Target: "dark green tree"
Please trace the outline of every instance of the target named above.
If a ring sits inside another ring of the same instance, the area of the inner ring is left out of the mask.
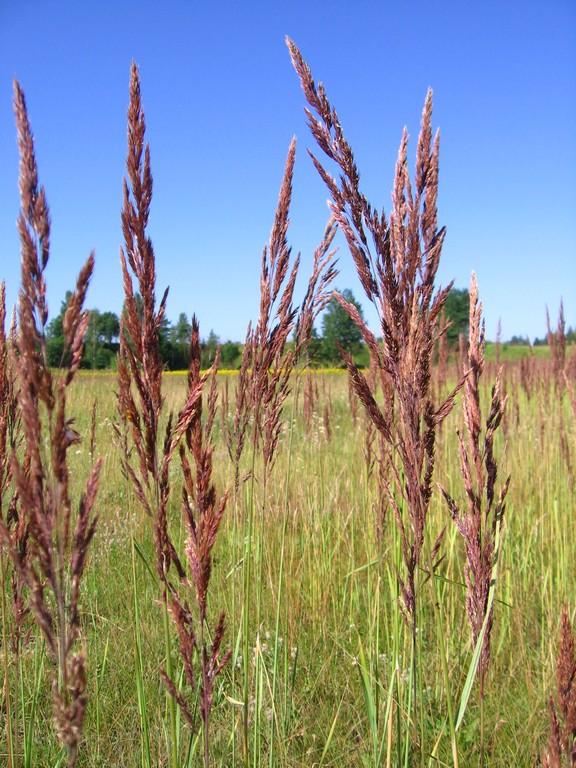
[[[342,364],[342,359],[338,349],[338,345],[348,352],[354,354],[358,349],[362,341],[361,332],[337,299],[332,297],[322,317],[322,353],[327,362],[334,364]],[[363,318],[363,313],[360,305],[354,297],[353,293],[349,288],[339,292],[345,301],[355,306]]]
[[[174,342],[179,345],[183,345],[188,346],[190,343],[191,330],[191,325],[188,321],[186,313],[180,313],[176,324],[173,328],[174,334]]]
[[[115,351],[115,344],[114,340],[119,334],[119,321],[118,316],[111,312],[100,313],[97,308],[90,311],[88,326],[84,341],[84,353],[82,361],[82,367],[96,370],[100,370],[112,367]]]
[[[173,370],[177,369],[178,367],[176,359],[176,350],[175,346],[172,342],[172,328],[169,320],[164,314],[158,332],[160,357],[162,362],[168,369]]]
[[[172,370],[185,370],[188,368],[190,351],[189,351],[191,332],[191,326],[185,313],[180,313],[176,324],[171,326],[169,334],[169,340],[170,354],[167,362]]]
[[[454,347],[458,346],[460,333],[467,338],[469,329],[469,309],[470,301],[468,289],[460,289],[452,288],[449,293],[444,308],[446,319],[450,321],[450,326],[447,331],[447,339],[449,347]]]
[[[59,315],[55,316],[48,324],[46,332],[46,345],[48,360],[49,367],[62,367],[67,365],[68,361],[64,353],[66,345],[63,327],[63,321],[65,313],[72,296],[72,291],[67,291],[64,299],[61,305]]]
[[[99,340],[106,344],[111,345],[118,340],[119,334],[119,319],[117,315],[109,310],[100,314],[99,312],[98,331]]]
[[[228,341],[220,348],[220,362],[221,368],[232,370],[239,368],[241,361],[241,346],[237,343]]]
[[[325,361],[324,358],[324,346],[323,341],[315,327],[312,327],[309,341],[307,349],[307,354],[308,364],[312,367],[318,367],[323,365]]]
[[[220,344],[220,340],[217,334],[211,329],[206,341],[203,345],[202,352],[202,368],[208,368],[213,364],[216,354],[217,349]]]

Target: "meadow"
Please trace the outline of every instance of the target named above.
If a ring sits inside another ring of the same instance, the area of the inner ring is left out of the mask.
[[[350,397],[346,373],[300,374],[288,403],[278,454],[265,499],[259,482],[249,490],[246,482],[229,501],[214,552],[211,613],[226,610],[228,628],[225,641],[234,653],[216,691],[212,719],[214,765],[242,765],[242,669],[250,668],[250,744],[256,766],[269,763],[271,722],[275,721],[275,766],[374,765],[369,709],[376,707],[378,740],[387,736],[386,705],[392,680],[394,706],[401,710],[408,694],[408,666],[392,669],[396,590],[397,543],[390,511],[381,512],[374,468],[370,469],[366,416]],[[574,421],[566,410],[562,426],[550,367],[537,367],[530,398],[521,384],[518,365],[507,368],[508,413],[500,447],[502,473],[512,473],[502,539],[486,709],[488,766],[533,765],[548,737],[548,698],[554,691],[560,614],[565,601],[573,599],[576,557],[571,511],[574,507],[573,477],[562,449],[561,431],[574,446]],[[103,459],[103,476],[97,504],[98,524],[81,593],[81,636],[87,652],[89,702],[78,765],[142,765],[142,718],[146,719],[152,766],[163,764],[167,751],[164,694],[158,671],[165,653],[158,582],[153,563],[152,526],[122,474],[111,424],[115,418],[114,375],[79,375],[70,394],[70,408],[80,435],[89,435],[92,403],[97,402],[95,449]],[[420,691],[427,751],[436,755],[425,764],[452,764],[446,717],[446,694],[458,704],[474,647],[467,635],[462,545],[439,491],[434,494],[429,521],[428,545],[448,523],[442,549],[446,556],[436,572],[436,590],[422,571]],[[40,632],[34,630],[22,652],[21,720],[35,710],[33,765],[56,765],[59,750],[52,733],[49,683],[40,673],[45,652]],[[442,427],[437,456],[438,480],[458,494],[456,429],[462,418],[457,408]],[[463,766],[478,764],[478,707],[474,694],[457,738]],[[242,652],[245,554],[262,578],[250,587],[260,598],[258,625],[252,615],[248,631],[249,659]],[[220,431],[234,413],[220,413],[216,426],[214,468],[218,488],[233,486],[234,471]],[[183,723],[179,732],[179,764],[198,764],[200,746]],[[93,461],[85,438],[71,456],[72,477],[85,477]],[[165,376],[166,406],[176,408],[185,395],[185,376]],[[439,664],[437,621],[445,639],[450,691],[446,692]],[[176,500],[169,511],[176,538],[185,536]],[[304,415],[304,392],[309,377],[318,396]],[[140,664],[146,713],[139,714],[136,664]],[[252,502],[258,511],[247,543],[247,507]],[[219,389],[236,387],[237,376],[220,376]],[[369,705],[362,690],[365,675],[375,701]],[[137,632],[141,656],[134,658]],[[430,605],[439,599],[439,615]],[[5,733],[0,751],[6,755]]]
[[[45,330],[48,319],[44,273],[49,254],[50,222],[44,189],[40,187],[24,94],[14,86],[20,156],[22,283],[16,324],[7,332],[3,286],[0,292],[0,559],[2,610],[2,675],[0,757],[7,766],[364,766],[570,766],[576,758],[576,663],[573,628],[576,555],[574,537],[575,356],[566,347],[562,310],[556,330],[549,329],[550,353],[505,360],[496,349],[486,356],[479,289],[472,275],[468,334],[449,357],[442,311],[449,289],[434,288],[444,231],[437,226],[438,137],[431,136],[431,93],[424,107],[413,184],[407,170],[407,133],[401,139],[390,217],[373,209],[358,190],[359,173],[334,111],[293,44],[288,45],[310,109],[309,122],[317,143],[342,172],[338,181],[314,161],[332,196],[332,217],[316,252],[306,298],[296,307],[293,291],[298,268],[287,239],[295,145],[290,146],[272,233],[262,258],[260,315],[247,332],[240,372],[200,371],[200,328],[193,318],[188,372],[168,374],[161,369],[158,335],[167,296],[156,301],[154,249],[146,233],[153,192],[137,66],[132,65],[121,252],[125,300],[116,373],[88,374],[78,370],[89,317],[82,308],[95,261],[91,255],[82,269],[62,321],[67,346],[59,370],[48,367]],[[378,309],[382,335],[376,338],[352,304],[335,295],[359,329],[370,354],[370,368],[361,371],[343,348],[344,371],[308,371],[305,356],[315,319],[330,300],[335,272],[331,247],[337,226],[344,232],[366,296]]]

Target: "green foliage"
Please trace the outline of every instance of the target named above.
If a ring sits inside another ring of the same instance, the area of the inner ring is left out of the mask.
[[[101,313],[96,309],[90,311],[88,327],[84,341],[84,353],[81,367],[96,370],[103,370],[112,367],[117,347],[117,340],[119,332],[119,317],[111,312]]]
[[[233,370],[239,368],[241,361],[242,350],[240,344],[228,341],[220,348],[220,362],[221,368]]]
[[[64,353],[66,345],[63,327],[64,316],[72,295],[72,291],[66,291],[65,298],[61,304],[59,314],[52,319],[48,324],[46,334],[46,344],[48,360],[48,364],[52,367],[64,367],[68,365],[69,361],[69,355]]]
[[[332,297],[322,318],[322,356],[330,364],[342,364],[342,359],[338,346],[342,347],[347,352],[357,352],[362,342],[361,332],[337,299]],[[350,289],[344,289],[341,293],[342,298],[347,302],[355,306],[363,318],[362,309]]]
[[[448,295],[444,309],[445,315],[451,324],[447,331],[447,339],[450,347],[454,347],[458,346],[459,340],[459,335],[462,334],[467,338],[469,325],[469,290],[452,288]]]
[[[362,368],[369,366],[369,353],[362,341],[361,333],[336,299],[332,298],[322,318],[322,336],[313,328],[308,353],[308,364],[316,368],[342,366],[342,359],[335,342],[351,353],[357,365]],[[81,365],[83,369],[98,370],[114,369],[118,347],[119,317],[114,312],[91,309]],[[186,370],[188,366],[191,326],[185,313],[180,313],[174,325],[165,316],[160,331],[160,348],[162,361],[167,370]],[[220,346],[221,367],[230,370],[239,370],[242,356],[242,344],[230,340],[222,344],[218,335],[212,329],[202,345],[202,367],[208,369],[215,360],[216,349]],[[447,333],[449,345],[454,348],[458,346],[458,337],[460,333],[467,335],[469,294],[468,289],[451,289],[447,300],[445,311],[452,324]],[[61,304],[59,313],[47,325],[47,349],[49,365],[55,368],[68,364],[63,356],[65,348],[63,319],[71,294],[69,290]],[[503,359],[515,359],[531,353],[528,338],[514,336],[500,347]],[[363,316],[361,307],[350,289],[345,289],[341,294],[345,300],[355,305]],[[548,354],[547,339],[534,339],[532,350],[539,347],[542,353]],[[576,332],[570,327],[566,333],[568,345],[576,340]],[[487,349],[487,359],[495,355],[488,342]],[[137,293],[136,300],[141,306],[141,298]]]
[[[180,313],[176,324],[172,329],[171,335],[175,344],[187,346],[190,344],[191,332],[192,329],[185,313]]]
[[[213,363],[215,359],[217,349],[220,344],[220,340],[217,334],[211,329],[206,341],[203,346],[202,353],[202,366],[205,368],[209,368]]]

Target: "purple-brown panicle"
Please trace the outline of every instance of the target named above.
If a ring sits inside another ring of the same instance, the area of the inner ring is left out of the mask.
[[[481,318],[482,307],[478,297],[476,278],[473,273],[471,280],[468,348],[461,365],[467,370],[462,399],[465,433],[458,432],[460,467],[465,496],[465,506],[457,503],[445,489],[441,488],[453,521],[464,540],[466,559],[464,574],[467,589],[466,608],[472,632],[472,641],[476,645],[485,620],[486,624],[479,664],[480,696],[484,697],[484,683],[489,664],[493,606],[488,603],[499,529],[502,525],[510,477],[497,489],[498,464],[494,449],[494,440],[506,406],[506,400],[501,391],[501,369],[498,373],[492,392],[490,411],[483,428],[479,385],[485,362],[484,351],[485,347],[484,324]]]
[[[552,696],[549,701],[550,727],[548,749],[543,756],[543,767],[548,768],[559,768],[576,765],[576,663],[575,638],[567,608],[563,609],[561,620],[560,643],[557,659],[556,688],[556,702]]]
[[[287,40],[288,46],[309,107],[305,109],[310,129],[320,149],[340,170],[338,178],[330,174],[317,157],[311,154],[313,162],[330,193],[329,209],[344,234],[365,294],[378,313],[382,342],[371,332],[354,306],[339,298],[340,303],[359,328],[371,355],[371,364],[378,372],[378,382],[387,395],[385,412],[377,402],[369,382],[349,355],[344,356],[352,384],[370,419],[382,437],[383,458],[391,471],[379,472],[381,496],[392,506],[401,536],[406,575],[398,574],[406,613],[410,616],[415,633],[416,573],[424,541],[424,533],[432,486],[436,427],[453,406],[454,392],[439,406],[432,406],[430,391],[430,374],[433,350],[441,333],[440,316],[450,287],[436,292],[435,282],[445,230],[437,228],[437,206],[439,136],[431,137],[432,92],[426,98],[417,150],[415,183],[412,187],[407,167],[408,134],[403,133],[397,160],[390,217],[374,208],[360,191],[360,176],[351,147],[344,136],[336,110],[331,106],[321,83],[315,83],[310,70],[294,42]],[[408,519],[401,512],[396,496],[405,499]],[[396,454],[401,458],[403,481],[394,465]]]
[[[80,582],[85,568],[89,545],[95,532],[96,518],[92,512],[97,492],[101,460],[95,461],[80,500],[75,525],[69,485],[68,449],[81,439],[67,413],[67,391],[79,366],[88,317],[83,307],[94,264],[94,254],[90,255],[79,276],[64,316],[65,358],[70,359],[65,376],[55,379],[48,366],[45,330],[48,318],[44,272],[49,259],[50,219],[44,189],[39,186],[33,139],[22,88],[15,82],[14,101],[20,156],[20,180],[21,210],[18,220],[22,273],[18,309],[18,327],[11,336],[10,359],[18,385],[17,394],[23,438],[23,452],[19,457],[13,449],[10,470],[16,490],[17,503],[12,510],[20,535],[11,535],[7,520],[0,520],[0,534],[12,561],[20,591],[26,583],[33,615],[45,638],[54,666],[53,681],[54,723],[57,736],[66,745],[69,766],[75,765],[87,698],[86,687],[85,653],[74,649],[80,630],[78,602]],[[6,350],[5,337],[2,333],[2,348]],[[46,440],[51,450],[43,449]]]

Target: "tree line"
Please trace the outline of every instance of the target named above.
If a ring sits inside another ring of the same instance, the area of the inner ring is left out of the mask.
[[[332,298],[322,316],[320,333],[313,328],[308,354],[310,365],[318,367],[339,367],[343,365],[339,347],[351,353],[359,366],[366,366],[369,362],[369,355],[359,330],[337,299]],[[120,318],[113,312],[94,309],[90,313],[84,343],[81,367],[85,369],[97,370],[114,369],[119,344]],[[159,330],[159,343],[162,362],[167,370],[183,370],[188,367],[191,326],[186,313],[180,313],[176,322],[172,323],[165,317]],[[241,362],[243,344],[236,341],[221,342],[217,334],[211,330],[207,338],[202,341],[202,366],[208,369],[213,363],[218,349],[220,349],[220,364],[223,369],[239,369]],[[448,345],[456,348],[460,333],[468,334],[469,293],[467,289],[452,289],[446,302],[445,313],[451,324],[447,332]],[[59,314],[52,319],[47,327],[47,349],[49,365],[56,368],[66,365],[63,318],[72,294],[68,291],[62,303]],[[346,302],[354,304],[363,318],[363,309],[350,289],[345,289],[340,293]]]

